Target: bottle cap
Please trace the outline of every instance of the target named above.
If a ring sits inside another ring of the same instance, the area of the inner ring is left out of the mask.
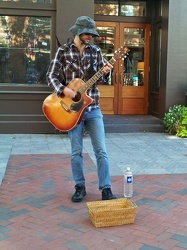
[[[130,167],[127,167],[127,171],[130,171]]]

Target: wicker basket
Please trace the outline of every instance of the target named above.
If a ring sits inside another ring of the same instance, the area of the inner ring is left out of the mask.
[[[89,217],[91,221],[94,225],[96,227],[104,227],[120,225],[129,224],[134,223],[135,217],[136,217],[137,207],[135,203],[125,198],[121,198],[119,199],[110,200],[102,201],[88,202],[86,203],[88,208]]]

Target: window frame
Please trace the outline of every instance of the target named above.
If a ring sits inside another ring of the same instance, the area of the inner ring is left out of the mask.
[[[127,17],[141,17],[145,18],[147,15],[147,0],[138,0],[140,1],[132,0],[125,1],[123,0],[94,0],[94,10],[95,8],[95,4],[107,4],[105,5],[115,4],[118,8],[118,13],[115,15],[108,15],[110,16]],[[128,15],[122,15],[122,6],[125,5],[130,5],[141,4],[139,3],[144,2],[145,4],[145,15],[141,16],[140,16],[132,15],[134,16]],[[94,13],[94,15],[101,15],[103,14],[98,14]],[[106,15],[105,15],[103,16],[108,16]]]
[[[56,1],[53,0],[53,3],[49,4],[35,3],[30,3],[10,2],[0,2],[0,16],[21,16],[42,17],[46,17],[51,19],[51,29],[50,33],[51,37],[50,56],[50,61],[52,57],[52,56],[55,52],[56,46],[56,39],[55,41],[56,33]],[[14,86],[21,87],[20,84],[14,83],[4,83],[0,82],[0,86],[3,87],[10,86]],[[39,85],[40,87],[44,87],[47,85],[43,84]],[[23,84],[27,87],[28,85],[27,83]],[[38,83],[33,86],[37,87]],[[24,13],[23,11],[24,8]]]
[[[55,10],[56,8],[56,0],[52,0],[52,3],[35,3],[19,2],[5,2],[0,1],[0,8],[1,8],[0,10],[5,9],[19,9],[26,10],[24,9],[41,10]]]

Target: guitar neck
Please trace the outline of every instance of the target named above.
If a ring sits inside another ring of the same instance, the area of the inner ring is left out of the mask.
[[[81,95],[82,94],[86,92],[103,74],[105,72],[103,71],[104,67],[104,65],[100,70],[91,77],[80,90]],[[113,65],[114,65],[115,61],[116,62],[115,58],[112,57],[109,61],[110,64]]]

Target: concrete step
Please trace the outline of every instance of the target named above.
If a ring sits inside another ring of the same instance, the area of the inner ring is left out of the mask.
[[[164,127],[163,123],[159,118],[149,115],[104,115],[104,119],[105,131],[107,133],[121,133],[140,132],[164,132]]]

